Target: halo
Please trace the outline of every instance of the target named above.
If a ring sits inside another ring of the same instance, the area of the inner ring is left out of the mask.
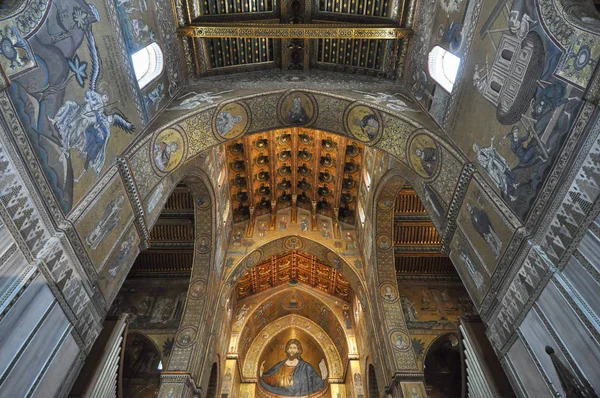
[[[110,85],[106,82],[102,82],[98,85],[97,92],[100,94],[105,94],[108,96],[109,100],[112,98],[112,91]]]

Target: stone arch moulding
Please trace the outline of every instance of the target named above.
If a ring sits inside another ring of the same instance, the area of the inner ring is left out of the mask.
[[[208,199],[207,206],[211,206],[215,201],[215,191],[210,178],[205,171],[196,165],[193,164],[188,167],[176,170],[172,173],[164,176],[152,190],[148,194],[143,200],[145,211],[145,222],[149,231],[151,231],[167,201],[170,196],[179,183],[186,182],[186,185],[190,185],[189,182],[195,183],[194,179],[202,183],[207,187],[208,197],[203,197],[204,200]],[[198,192],[188,187],[192,193],[193,199],[197,199]]]
[[[348,329],[343,327],[344,321],[339,309],[332,308],[332,304],[337,300],[332,297],[329,303],[320,295],[326,295],[304,285],[298,284],[294,288],[308,296],[320,304],[327,307],[331,312],[332,316],[335,321],[335,326],[329,326],[329,330],[336,330],[336,327],[343,331],[343,339],[339,346],[335,345],[343,359],[350,356],[356,356],[358,353],[355,340],[354,329]],[[246,355],[240,346],[240,342],[250,333],[251,326],[250,321],[263,305],[278,296],[284,296],[290,294],[288,287],[284,285],[272,289],[273,291],[266,295],[259,301],[255,302],[253,306],[244,317],[243,324],[232,327],[229,353],[230,352],[238,353],[241,359],[245,360]],[[293,314],[306,318],[316,323],[311,317],[309,308],[305,306],[300,310],[294,310]],[[286,309],[276,314],[280,317],[287,316]],[[261,334],[261,329],[256,331]],[[307,296],[302,298],[306,300]]]
[[[273,337],[282,331],[289,328],[295,327],[300,329],[312,336],[316,341],[320,343],[326,356],[329,372],[329,379],[333,382],[342,382],[344,369],[339,353],[336,349],[330,337],[314,322],[304,317],[293,314],[290,314],[274,321],[269,324],[262,330],[260,335],[255,337],[250,347],[242,368],[242,376],[245,382],[249,382],[256,381],[259,363],[260,355]]]
[[[412,171],[406,178],[413,186],[425,179],[431,183],[441,178],[448,178],[456,183],[459,171],[466,160],[447,139],[436,124],[426,115],[408,93],[368,93],[360,91],[344,91],[333,93],[309,91],[292,91],[280,90],[246,95],[230,90],[225,94],[217,95],[209,91],[203,93],[199,87],[180,95],[172,107],[161,116],[147,129],[150,133],[143,136],[129,146],[124,155],[131,160],[134,175],[141,197],[145,197],[166,172],[183,167],[209,149],[241,136],[269,130],[300,126],[286,121],[285,115],[280,115],[283,111],[278,105],[285,104],[287,98],[297,96],[305,99],[312,112],[311,128],[347,137],[382,151],[404,164]],[[447,170],[443,173],[430,173],[418,166],[416,171],[408,156],[411,135],[417,130],[431,137],[439,154],[431,165],[431,170]],[[156,167],[157,148],[154,144],[157,137],[171,136],[181,144],[172,158],[179,161]],[[197,96],[196,106],[190,111],[181,111],[181,104]],[[275,110],[268,114],[269,109]]]
[[[347,260],[360,257],[352,257],[346,258],[345,256],[336,254],[335,248],[326,244],[325,241],[320,242],[309,237],[303,236],[292,235],[264,242],[259,247],[249,247],[249,254],[235,260],[227,274],[224,277],[223,282],[234,286],[244,273],[265,259],[275,255],[280,255],[285,253],[290,250],[290,241],[294,243],[294,248],[301,251],[303,250],[315,256],[320,261],[333,267],[345,277],[354,291],[360,298],[360,300],[366,303],[368,299],[365,289],[365,281],[361,271],[360,271]]]
[[[197,355],[206,345],[210,333],[205,331],[213,326],[214,319],[207,317],[211,321],[204,323],[199,322],[198,314],[208,313],[209,303],[215,302],[218,284],[213,265],[214,259],[214,246],[216,222],[214,194],[214,188],[205,172],[198,168],[194,170],[187,170],[179,175],[173,181],[178,181],[182,179],[196,179],[200,182],[195,188],[190,186],[193,196],[202,194],[210,196],[210,201],[200,204],[195,200],[195,219],[205,216],[210,217],[210,223],[195,223],[196,247],[199,237],[209,238],[208,250],[204,251],[194,250],[194,257],[190,280],[190,286],[186,299],[181,322],[176,337],[167,371],[188,371],[196,381],[202,369],[201,365],[206,359],[206,355]]]
[[[232,284],[237,283],[238,279],[247,271],[264,260],[273,256],[278,256],[293,250],[309,253],[314,256],[320,261],[334,268],[344,276],[351,284],[353,289],[360,290],[359,286],[363,283],[364,279],[359,269],[350,261],[361,258],[357,255],[350,255],[338,254],[332,243],[324,239],[319,240],[320,234],[316,234],[313,236],[307,232],[302,235],[298,235],[294,234],[269,240],[269,239],[262,240],[256,244],[248,247],[248,253],[241,256],[236,256],[235,260],[230,266],[230,270],[226,277],[226,281]]]
[[[256,302],[254,308],[251,309],[246,315],[243,322],[239,325],[233,326],[231,331],[241,333],[244,329],[252,317],[261,305],[274,297],[278,295],[283,294],[286,287],[279,289],[275,288],[273,292],[266,296],[260,301]],[[307,287],[304,285],[300,284],[294,287],[311,296],[317,300],[321,303],[326,304],[320,296],[319,298],[318,292],[312,291],[312,288]],[[336,312],[334,312],[337,321],[340,326],[343,325],[344,319]],[[346,329],[344,329],[344,333],[347,337],[350,335]],[[237,348],[237,342],[236,344],[236,350]]]
[[[368,287],[371,291],[376,292],[373,305],[375,316],[385,330],[385,341],[376,348],[387,353],[379,356],[386,359],[389,369],[410,369],[414,372],[418,371],[416,359],[410,340],[409,333],[400,303],[400,297],[397,286],[394,259],[394,252],[388,247],[377,244],[373,238],[375,262],[367,260],[369,276],[369,282]],[[374,223],[376,227],[374,235],[378,237],[383,236],[388,236],[388,241],[392,241],[393,221],[394,206],[396,197],[405,182],[404,173],[398,168],[387,173],[380,182],[375,193],[373,204]]]
[[[317,257],[319,261],[332,266],[341,273],[347,279],[356,295],[363,308],[363,313],[370,325],[371,330],[379,330],[372,316],[374,309],[374,304],[369,295],[366,294],[367,289],[363,271],[359,270],[348,260],[355,259],[360,260],[362,265],[362,258],[352,258],[343,256],[336,254],[336,250],[332,244],[330,248],[325,241],[320,242],[305,236],[290,235],[286,237],[274,239],[256,247],[249,248],[249,254],[237,259],[230,268],[228,274],[224,275],[224,282],[234,286],[244,273],[254,266],[260,263],[262,259],[285,253],[289,248],[289,243],[293,241],[297,250],[306,250]],[[374,347],[381,345],[380,338],[376,333]],[[338,320],[343,326],[343,320]],[[349,350],[353,347],[348,346]]]

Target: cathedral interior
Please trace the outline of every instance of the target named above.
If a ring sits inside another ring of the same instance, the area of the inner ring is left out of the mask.
[[[598,397],[600,389],[600,22],[599,0],[0,0],[0,397],[277,398],[401,398]]]

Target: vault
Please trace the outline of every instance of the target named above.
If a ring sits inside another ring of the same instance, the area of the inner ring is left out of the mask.
[[[354,341],[354,324],[351,306],[305,285],[296,286],[281,286],[242,301],[237,303],[232,322],[232,332],[229,351],[237,353],[243,363],[248,354],[250,346],[255,337],[263,335],[265,329],[270,323],[289,315],[295,315],[306,318],[320,327],[331,339],[342,359],[347,360],[349,354],[356,354],[356,345]]]

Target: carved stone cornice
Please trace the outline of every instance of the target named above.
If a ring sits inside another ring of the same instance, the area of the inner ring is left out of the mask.
[[[441,251],[444,253],[448,253],[450,249],[450,243],[457,227],[457,217],[463,201],[465,197],[470,180],[476,169],[474,163],[466,163],[463,168],[447,213],[447,225],[442,238],[442,242]]]
[[[104,302],[93,288],[91,278],[95,277],[96,273],[83,248],[76,246],[81,244],[71,224],[64,220],[63,214],[48,214],[51,207],[45,207],[43,188],[47,186],[44,179],[42,184],[36,184],[37,180],[28,173],[24,164],[26,160],[18,156],[12,140],[18,135],[18,131],[11,130],[10,136],[0,124],[0,157],[2,161],[2,173],[6,182],[1,191],[4,203],[0,207],[0,217],[8,229],[27,263],[21,270],[22,281],[16,282],[15,294],[20,295],[26,288],[33,271],[42,273],[47,284],[67,318],[74,327],[73,335],[82,352],[87,352],[101,328],[100,312]],[[22,146],[16,145],[20,149],[30,148],[27,139],[23,137]],[[3,107],[3,98],[4,93],[0,93],[0,103]],[[12,107],[3,108],[10,112]],[[29,168],[36,168],[28,163]],[[21,126],[17,123],[16,130]],[[61,223],[56,227],[57,220]]]
[[[178,397],[188,397],[188,391],[193,395],[191,396],[201,398],[204,396],[201,387],[197,385],[190,373],[186,372],[165,371],[161,373],[160,379],[161,391],[167,393],[164,395],[160,395],[160,397],[167,397],[171,398]],[[178,391],[173,394],[175,387],[170,388],[173,384],[180,385],[176,387]]]
[[[149,249],[149,241],[150,237],[146,223],[144,210],[136,184],[127,159],[118,156],[115,161],[127,192],[134,214],[134,223],[141,238],[140,243],[142,250]]]

